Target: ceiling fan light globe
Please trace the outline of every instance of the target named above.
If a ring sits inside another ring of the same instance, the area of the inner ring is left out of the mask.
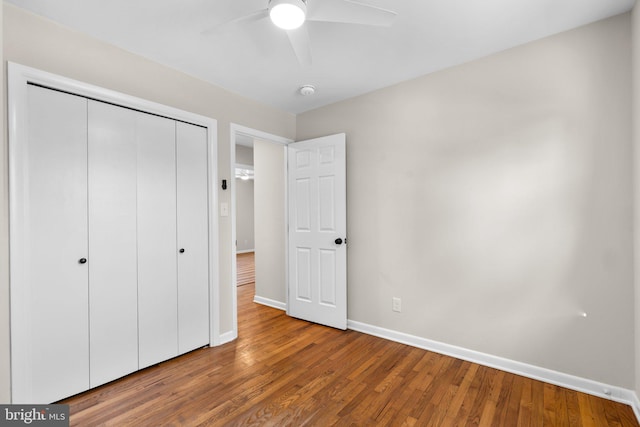
[[[306,18],[306,4],[301,0],[272,0],[269,5],[269,14],[273,23],[280,28],[287,30],[295,29],[301,26],[304,22]]]

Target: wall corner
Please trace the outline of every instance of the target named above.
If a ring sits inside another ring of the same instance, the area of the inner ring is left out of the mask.
[[[634,378],[636,401],[640,387],[640,166],[640,50],[640,5],[636,4],[631,13],[632,79],[632,118],[633,176],[633,228],[634,232],[633,241],[634,289],[634,326],[635,352],[634,357],[635,367]],[[634,409],[638,416],[638,404]]]

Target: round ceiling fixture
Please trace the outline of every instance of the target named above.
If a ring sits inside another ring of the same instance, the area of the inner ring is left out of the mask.
[[[304,85],[299,88],[299,93],[304,96],[310,96],[314,94],[315,92],[315,87],[312,85]]]
[[[269,15],[273,23],[280,28],[287,30],[295,29],[299,27],[304,23],[306,16],[306,5],[304,0],[271,0],[269,4]]]

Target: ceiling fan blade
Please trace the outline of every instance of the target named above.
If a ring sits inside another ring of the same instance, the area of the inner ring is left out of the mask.
[[[231,20],[218,24],[217,24],[202,31],[202,35],[208,35],[223,31],[226,29],[236,25],[257,21],[265,18],[269,16],[269,9],[262,9],[253,12],[247,15],[241,16]]]
[[[287,30],[286,32],[299,63],[304,66],[310,66],[312,62],[310,43],[309,36],[305,25],[304,25],[294,30]]]
[[[313,9],[309,11],[309,21],[319,21],[380,26],[390,26],[398,14],[395,12],[355,0],[325,0],[312,3]]]

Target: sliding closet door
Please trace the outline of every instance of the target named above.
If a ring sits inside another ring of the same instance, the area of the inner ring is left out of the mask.
[[[91,387],[95,387],[135,371],[138,367],[137,304],[136,180],[137,158],[135,137],[137,112],[127,109],[95,101],[89,101],[88,120],[89,125],[88,142],[89,246],[91,260],[89,271],[89,290]]]
[[[12,172],[11,247],[12,403],[48,403],[87,389],[89,385],[88,268],[91,262],[87,246],[87,101],[83,98],[39,87],[28,85],[27,101],[28,133],[19,146],[13,144],[11,155],[15,160]]]
[[[176,127],[177,157],[177,231],[179,252],[178,253],[178,307],[179,353],[184,353],[209,343],[208,240],[208,228],[207,131],[203,127],[177,122]]]
[[[175,121],[143,113],[137,113],[138,180],[137,189],[138,211],[137,215],[138,233],[138,315],[139,337],[139,367],[143,368],[178,355],[177,273],[176,212],[176,164]]]

